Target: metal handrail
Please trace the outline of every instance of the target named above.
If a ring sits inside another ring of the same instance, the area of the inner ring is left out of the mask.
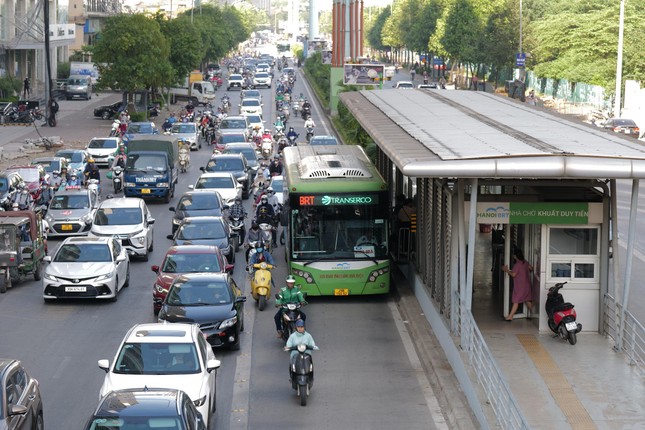
[[[645,376],[645,327],[627,310],[625,310],[625,320],[623,326],[623,341],[621,349],[629,359],[629,364],[635,366],[642,375]],[[622,307],[610,294],[605,294],[604,319],[604,333],[609,336],[615,341],[617,338]]]
[[[469,310],[462,310],[460,317],[461,331],[461,347],[466,353],[470,364],[477,377],[479,383],[486,395],[487,400],[492,408],[500,429],[519,430],[531,429],[525,417],[485,341],[478,327],[472,314]]]

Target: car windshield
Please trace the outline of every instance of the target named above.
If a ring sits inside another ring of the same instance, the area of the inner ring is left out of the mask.
[[[249,107],[255,107],[260,106],[260,102],[258,100],[252,99],[246,99],[242,102],[242,106]]]
[[[262,123],[262,118],[258,115],[248,115],[247,118],[250,124],[257,124],[261,125]]]
[[[212,253],[197,254],[191,253],[189,254],[168,254],[164,261],[161,271],[165,273],[183,273],[206,272],[221,272],[222,268],[220,265],[216,254]]]
[[[69,78],[68,81],[68,85],[85,85],[87,81],[84,79],[73,78]]]
[[[270,185],[276,193],[281,193],[283,190],[283,180],[274,178],[271,182]]]
[[[255,90],[248,90],[244,93],[244,97],[247,98],[260,98],[260,92]]]
[[[117,148],[117,143],[115,139],[92,139],[88,145],[88,148],[95,149],[113,149]]]
[[[201,372],[196,348],[193,343],[175,343],[155,342],[153,343],[125,343],[122,348],[115,362],[113,372],[119,374],[136,374],[159,375],[182,374],[193,374]]]
[[[159,154],[148,154],[143,153],[139,154],[128,155],[126,163],[126,169],[137,170],[147,170],[166,171],[166,159],[163,155]]]
[[[613,119],[612,122],[614,126],[634,126],[636,125],[634,121],[630,119]]]
[[[203,193],[196,193],[183,197],[180,201],[177,206],[177,210],[191,211],[192,210],[207,210],[218,209],[221,207],[220,203],[218,199],[215,195],[205,192]]]
[[[246,121],[241,119],[233,120],[235,119],[225,119],[221,121],[220,129],[246,129],[247,127]]]
[[[55,256],[53,262],[70,263],[95,262],[110,262],[112,261],[110,249],[107,244],[99,244],[89,243],[85,244],[79,243],[70,243],[61,246]]]
[[[83,161],[83,153],[79,152],[59,152],[55,155],[66,158],[69,161],[73,163],[79,163]]]
[[[128,126],[127,133],[132,134],[153,134],[154,128],[153,130],[153,126],[149,123],[141,124],[134,123],[132,123]]]
[[[254,166],[257,165],[257,154],[256,154],[254,149],[252,148],[233,148],[229,151],[227,152],[235,153],[239,153],[244,155],[247,160],[247,161],[250,166]],[[244,168],[242,166],[242,168],[240,170]]]
[[[197,189],[228,189],[235,188],[235,183],[231,177],[201,177],[197,182],[194,188]]]
[[[224,172],[239,171],[243,171],[244,169],[243,161],[239,158],[234,158],[223,158],[210,160],[207,164],[206,169],[207,171],[214,172],[222,171]]]
[[[40,180],[40,175],[38,169],[34,168],[19,168],[15,169],[11,169],[11,171],[18,172],[25,182],[36,182]]]
[[[226,236],[223,226],[221,222],[207,222],[201,223],[188,222],[181,226],[178,232],[177,238],[181,240],[217,239],[222,238]]]
[[[90,202],[88,196],[81,194],[76,195],[55,195],[52,200],[50,204],[50,209],[58,210],[73,209],[85,209],[90,207]]]
[[[138,208],[102,208],[97,211],[94,221],[94,225],[103,226],[128,225],[142,224],[142,217],[141,210]]]
[[[211,281],[206,281],[188,280],[184,282],[177,281],[173,284],[169,291],[166,303],[172,306],[192,306],[219,305],[231,303],[231,297],[227,286],[224,281],[215,282]]]
[[[163,416],[157,417],[145,415],[145,417],[139,416],[121,416],[117,417],[113,416],[97,417],[90,423],[89,430],[128,430],[151,429],[182,429],[183,424],[180,418]]]
[[[174,124],[172,128],[172,133],[195,133],[196,131],[196,125],[192,123],[182,123],[178,124]]]

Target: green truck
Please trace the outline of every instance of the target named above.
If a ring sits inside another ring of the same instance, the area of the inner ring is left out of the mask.
[[[128,142],[127,160],[124,172],[124,194],[128,197],[153,198],[160,198],[167,202],[173,197],[178,178],[179,140],[173,136],[143,136],[139,138],[134,138]]]

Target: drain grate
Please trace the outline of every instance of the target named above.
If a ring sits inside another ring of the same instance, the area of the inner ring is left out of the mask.
[[[533,362],[539,373],[543,379],[556,403],[564,414],[568,422],[573,430],[589,430],[597,428],[592,419],[576,395],[571,385],[566,378],[551,356],[534,335],[526,334],[518,334],[517,338]]]

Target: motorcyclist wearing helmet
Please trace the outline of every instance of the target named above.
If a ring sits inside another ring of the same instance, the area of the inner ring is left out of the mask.
[[[273,266],[275,263],[273,256],[270,254],[260,242],[256,242],[255,253],[250,257],[249,264],[249,273],[253,273],[254,271],[253,265],[258,263],[265,262]]]
[[[242,205],[242,200],[239,196],[235,198],[234,204],[230,206],[229,211],[229,218],[231,221],[235,218],[239,218],[243,220],[246,215],[246,213]],[[246,232],[244,224],[242,222],[242,226],[240,230],[240,242],[238,243],[243,243],[245,238],[245,234]]]
[[[250,229],[246,238],[245,246],[249,247],[246,252],[246,262],[248,263],[249,259],[249,255],[251,250],[250,242],[261,243],[261,231],[257,222],[253,221]]]
[[[256,207],[256,219],[259,224],[266,223],[271,224],[275,215],[275,212],[272,205],[268,201],[268,195],[263,195],[260,200],[260,204]]]
[[[33,199],[27,187],[24,183],[20,183],[11,198],[11,205],[14,209],[21,210],[30,210],[33,203]]]
[[[318,349],[313,338],[305,329],[305,322],[302,320],[297,320],[295,324],[296,330],[289,337],[287,341],[284,349],[287,351],[292,348],[297,347],[300,345],[306,345],[314,350]],[[297,350],[291,350],[290,361],[293,365],[295,359],[298,355]],[[312,349],[307,349],[304,353],[311,355]]]
[[[307,303],[300,289],[295,287],[295,278],[291,275],[289,275],[286,280],[286,286],[281,288],[277,298],[275,306],[279,308],[283,305],[292,303],[297,304],[306,305]],[[282,310],[279,309],[274,316],[274,320],[277,333],[277,338],[282,338]],[[306,321],[306,314],[300,310],[300,313],[302,321]]]
[[[70,174],[70,179],[67,184],[69,186],[76,187],[80,187],[81,185],[81,181],[76,172],[72,172],[71,176]]]
[[[39,206],[43,206],[46,210],[50,202],[53,197],[54,193],[52,189],[46,181],[42,181],[40,188],[41,188],[36,204]]]
[[[311,105],[309,101],[305,98],[302,104],[302,109],[305,110],[311,110]]]
[[[126,162],[127,158],[127,154],[126,150],[125,145],[121,142],[118,149],[117,150],[114,160],[112,164],[111,169],[113,169],[118,166],[122,169],[125,169]]]
[[[307,130],[307,128],[312,128],[312,129],[316,127],[315,123],[312,118],[311,116],[308,116],[307,120],[305,121],[304,126]]]
[[[94,166],[96,166],[95,160],[93,158],[89,158],[87,163],[84,168],[83,174],[84,180],[87,184],[87,180],[89,179],[89,175],[91,171],[92,171]]]
[[[286,136],[291,142],[291,140],[295,141],[298,138],[299,134],[295,132],[295,131],[294,127],[290,127],[288,132]]]

